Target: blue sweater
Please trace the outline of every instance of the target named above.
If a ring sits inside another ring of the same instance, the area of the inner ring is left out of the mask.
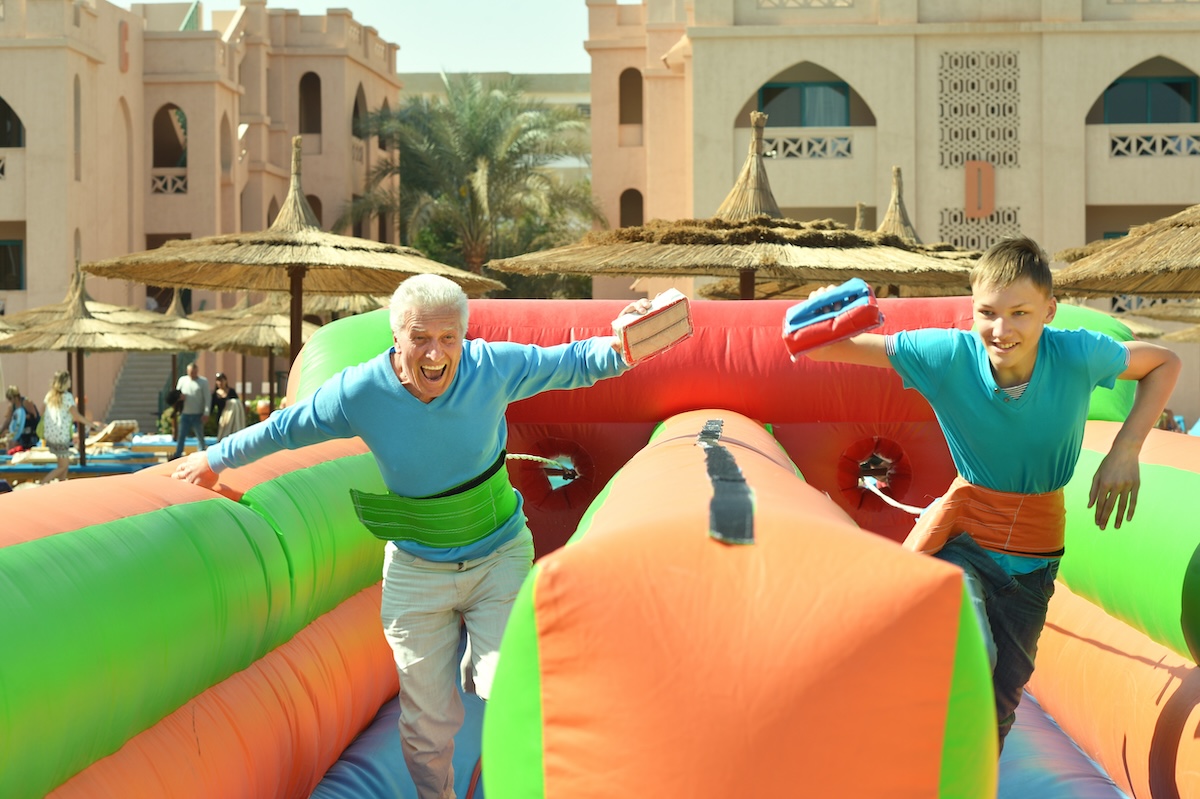
[[[208,463],[214,471],[244,465],[275,451],[297,448],[335,438],[361,437],[375,458],[386,486],[397,495],[420,498],[446,491],[481,474],[496,461],[508,440],[505,414],[508,404],[548,390],[586,387],[604,378],[617,376],[629,368],[611,346],[611,338],[600,337],[548,347],[467,339],[463,343],[462,357],[450,388],[427,404],[420,401],[403,387],[390,364],[393,348],[364,363],[344,369],[320,386],[311,396],[208,448]],[[454,562],[483,557],[514,538],[526,523],[520,503],[516,512],[491,535],[466,547],[432,548],[412,542],[395,542],[402,550],[431,561]]]

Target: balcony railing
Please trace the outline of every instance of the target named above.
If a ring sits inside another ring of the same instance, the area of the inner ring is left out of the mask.
[[[1111,157],[1123,157],[1200,155],[1200,134],[1114,134],[1109,137],[1109,153]]]
[[[798,136],[774,137],[764,136],[764,154],[770,157],[783,158],[821,159],[832,158],[853,158],[853,135],[800,135]]]
[[[151,191],[155,194],[168,194],[172,195],[187,194],[187,172],[186,168],[156,168],[152,170],[152,184]]]

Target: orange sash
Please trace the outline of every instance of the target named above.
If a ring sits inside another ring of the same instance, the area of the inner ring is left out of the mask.
[[[951,537],[966,532],[983,548],[994,552],[1031,557],[1049,557],[1061,554],[1065,536],[1065,507],[1062,489],[1042,494],[1027,494],[996,491],[971,484],[958,475],[940,501],[919,519],[903,544],[906,549],[932,554],[938,551]]]

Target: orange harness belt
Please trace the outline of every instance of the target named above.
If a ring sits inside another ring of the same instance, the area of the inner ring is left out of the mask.
[[[971,484],[960,476],[955,478],[945,496],[920,518],[904,542],[904,547],[917,552],[935,553],[950,539],[961,533],[968,533],[982,548],[995,552],[1022,556],[1047,557],[1062,554],[1065,534],[1065,507],[1062,489],[1042,494],[1027,494],[996,491]]]

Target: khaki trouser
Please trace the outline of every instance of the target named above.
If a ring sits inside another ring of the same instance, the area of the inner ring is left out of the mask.
[[[516,596],[533,563],[533,542],[527,527],[517,537],[486,557],[461,563],[438,563],[414,557],[389,544],[386,548],[381,614],[385,635],[391,646],[399,673],[400,733],[402,753],[420,799],[454,799],[453,738],[462,724],[464,714],[457,683],[461,673],[457,655],[461,623],[465,623],[468,639],[467,655],[461,664],[464,683],[469,689],[472,678],[475,692],[486,701],[490,693],[502,634]]]

